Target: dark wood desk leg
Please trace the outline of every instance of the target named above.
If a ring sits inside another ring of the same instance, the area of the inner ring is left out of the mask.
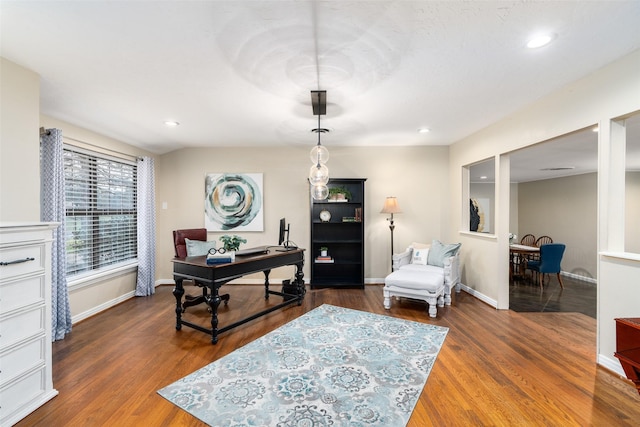
[[[264,270],[265,282],[265,299],[269,299],[269,275],[271,270]]]
[[[296,264],[297,269],[295,274],[296,280],[298,300],[298,305],[301,305],[305,295],[306,291],[304,280],[303,266],[303,262],[299,262],[301,263]]]
[[[183,310],[181,299],[184,294],[183,279],[174,277],[176,285],[173,290],[173,293],[176,299],[176,310],[175,308],[176,316],[176,330],[181,330],[181,317]]]
[[[218,341],[218,318],[217,311],[222,299],[219,294],[219,288],[214,284],[211,290],[211,297],[207,299],[207,303],[210,307],[212,316],[211,321],[212,344],[216,344]]]

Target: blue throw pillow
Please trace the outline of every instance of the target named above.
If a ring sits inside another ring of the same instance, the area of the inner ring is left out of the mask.
[[[443,244],[437,240],[433,240],[431,247],[428,254],[427,264],[440,267],[444,267],[444,261],[445,259],[456,255],[462,243],[450,244]]]
[[[216,247],[216,241],[206,241],[192,240],[185,237],[187,256],[200,256],[208,254],[209,249]]]

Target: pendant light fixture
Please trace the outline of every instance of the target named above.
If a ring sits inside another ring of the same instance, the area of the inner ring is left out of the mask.
[[[314,115],[318,115],[318,127],[311,131],[318,134],[318,138],[317,145],[313,147],[310,153],[310,159],[312,163],[309,173],[309,181],[312,186],[311,192],[312,196],[315,200],[323,200],[327,198],[329,193],[327,185],[329,178],[329,171],[325,163],[329,160],[329,153],[325,146],[321,146],[321,133],[329,133],[329,130],[320,126],[320,116],[326,114],[326,91],[311,91],[311,96],[313,111]]]

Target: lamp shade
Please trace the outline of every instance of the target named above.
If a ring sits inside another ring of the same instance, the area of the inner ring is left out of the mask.
[[[399,207],[398,202],[396,197],[387,197],[384,204],[383,208],[380,213],[386,213],[393,214],[400,213],[402,212]]]
[[[311,162],[315,165],[319,163],[324,164],[329,160],[329,153],[327,149],[323,146],[318,144],[311,149],[310,156]]]
[[[309,174],[309,182],[313,185],[326,185],[329,180],[329,169],[323,164],[319,163],[316,165],[311,166]]]
[[[314,200],[322,200],[327,199],[327,198],[329,194],[329,190],[327,186],[323,184],[319,184],[317,185],[313,185],[312,188],[312,196]]]

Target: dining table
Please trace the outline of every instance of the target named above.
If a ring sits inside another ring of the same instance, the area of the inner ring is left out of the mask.
[[[510,267],[509,271],[510,275],[510,279],[519,279],[524,278],[524,276],[526,265],[526,260],[532,255],[538,255],[540,251],[540,247],[518,244],[509,244],[509,255]]]

